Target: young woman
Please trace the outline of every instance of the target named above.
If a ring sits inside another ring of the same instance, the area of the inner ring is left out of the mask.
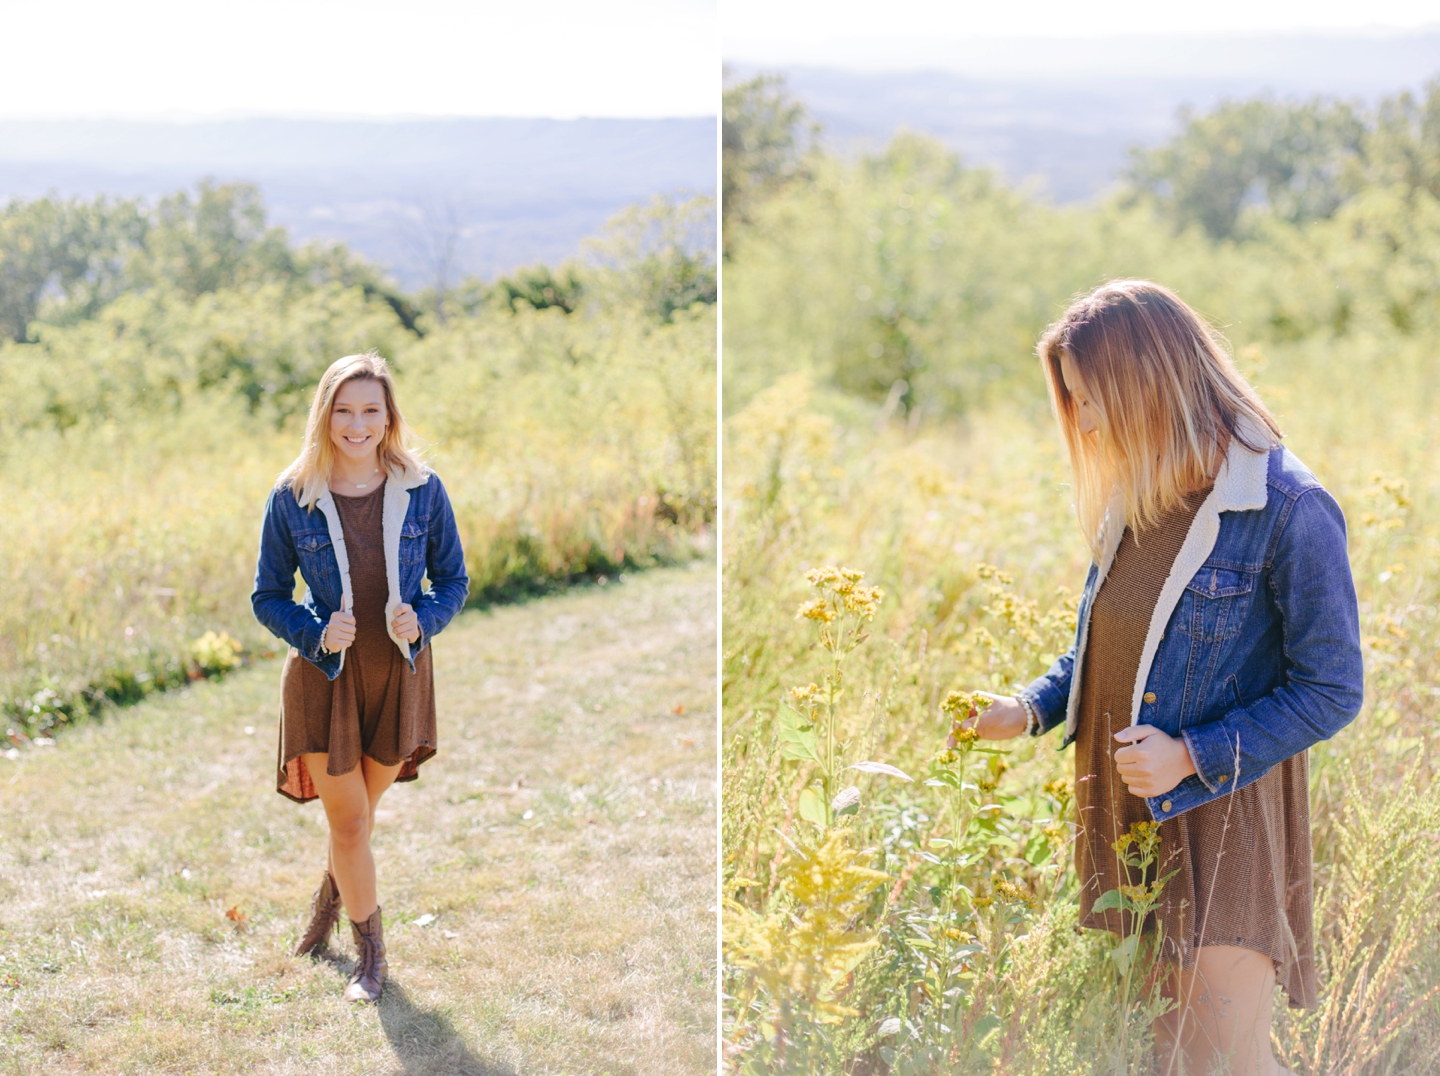
[[[1015,697],[999,697],[970,723],[983,738],[1000,739],[1065,726],[1064,744],[1076,745],[1077,869],[1082,884],[1081,923],[1118,932],[1128,925],[1117,910],[1092,910],[1098,897],[1128,881],[1111,845],[1137,821],[1159,823],[1159,877],[1168,876],[1157,911],[1165,994],[1177,1003],[1154,1027],[1167,1073],[1184,1057],[1186,1073],[1208,1073],[1219,1062],[1236,1076],[1280,1073],[1270,1047],[1271,1000],[1277,977],[1293,1007],[1313,1007],[1316,997],[1306,748],[1352,721],[1362,702],[1362,672],[1357,603],[1347,556],[1345,522],[1335,501],[1280,440],[1277,422],[1235,369],[1216,333],[1172,292],[1150,282],[1117,280],[1076,302],[1041,339],[1038,350],[1072,466],[1077,512],[1093,558],[1080,602],[1076,644]]]
[[[338,359],[324,374],[314,396],[300,455],[281,475],[266,504],[252,606],[259,622],[291,646],[283,671],[277,791],[299,803],[320,797],[329,823],[328,864],[296,954],[308,953],[326,942],[344,904],[358,953],[355,972],[344,993],[347,1000],[378,1001],[387,969],[371,839],[377,802],[392,782],[415,780],[419,765],[435,753],[437,742],[430,642],[463,606],[469,584],[453,514],[441,480],[408,448],[409,430],[396,403],[394,385],[384,359],[372,352]],[[293,598],[297,566],[308,589],[299,604]]]

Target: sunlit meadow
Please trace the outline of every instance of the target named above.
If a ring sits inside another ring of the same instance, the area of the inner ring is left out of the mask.
[[[1434,247],[1411,232],[1404,269],[1371,242],[1400,201],[1379,191],[1308,231],[1278,224],[1249,241],[1213,243],[1192,229],[1177,236],[1145,206],[1060,211],[1024,201],[916,139],[902,139],[885,154],[849,164],[817,156],[734,227],[726,278],[723,733],[724,1051],[729,1072],[1093,1074],[1153,1072],[1150,1020],[1165,1004],[1147,984],[1147,952],[1132,939],[1076,929],[1071,752],[1058,753],[1059,736],[993,743],[952,736],[982,690],[1007,693],[1036,675],[1073,639],[1074,609],[1088,559],[1069,504],[1066,464],[1033,352],[1034,339],[1074,292],[1113,275],[1149,275],[1175,287],[1230,333],[1240,368],[1279,416],[1290,446],[1338,499],[1347,517],[1366,654],[1366,704],[1354,724],[1310,752],[1320,1007],[1290,1011],[1277,993],[1275,1052],[1297,1074],[1433,1072],[1440,1063],[1440,949],[1433,934],[1440,807],[1427,790],[1440,750],[1438,723],[1440,498],[1437,336],[1417,279],[1433,280]],[[1402,333],[1384,309],[1402,291],[1424,318]],[[1138,916],[1154,894],[1140,886],[1110,899]],[[1404,210],[1422,223],[1434,204],[1419,196]],[[1337,327],[1325,304],[1346,305],[1354,319]],[[1144,835],[1121,853],[1139,866]],[[1276,314],[1310,309],[1305,328]]]
[[[3,456],[11,484],[8,510],[0,515],[0,576],[7,594],[0,617],[0,694],[14,741],[47,734],[98,709],[271,652],[278,645],[253,619],[249,606],[261,513],[274,479],[299,449],[309,388],[334,357],[375,346],[393,362],[402,406],[455,506],[475,603],[539,592],[569,580],[687,559],[704,546],[714,513],[714,307],[698,304],[661,320],[622,293],[577,309],[493,309],[431,325],[423,339],[403,330],[384,304],[341,286],[297,296],[267,284],[189,299],[172,294],[130,293],[78,325],[40,326],[37,342],[0,345],[0,383],[7,395]],[[258,405],[234,384],[241,367],[254,368]],[[274,402],[276,380],[294,387]]]

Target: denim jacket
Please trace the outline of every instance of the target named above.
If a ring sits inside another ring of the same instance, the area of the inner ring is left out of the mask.
[[[334,610],[352,608],[353,594],[343,532],[334,497],[327,487],[309,510],[300,507],[288,485],[279,484],[270,492],[263,520],[252,607],[259,622],[334,680],[343,666],[344,651],[332,653],[320,650],[320,637]],[[414,672],[414,656],[437,635],[462,607],[468,593],[468,576],[451,506],[439,477],[432,472],[407,470],[388,475],[382,499],[382,541],[388,592],[385,614],[387,632]],[[391,625],[396,607],[403,601],[415,610],[421,633],[414,645],[395,634]],[[301,603],[294,602],[294,575],[298,566],[307,590]],[[430,590],[421,590],[424,577],[429,577]]]
[[[1199,509],[1162,588],[1142,650],[1132,694],[1131,724],[1147,724],[1185,741],[1197,771],[1167,792],[1146,800],[1153,819],[1165,820],[1255,781],[1279,763],[1334,735],[1359,712],[1364,691],[1357,600],[1347,554],[1345,522],[1338,505],[1294,454],[1281,446],[1256,454],[1234,439],[1212,490]],[[1090,567],[1079,605],[1076,643],[1018,695],[1033,717],[1031,732],[1036,736],[1065,722],[1064,748],[1073,742],[1091,608],[1125,531],[1118,504],[1113,504],[1102,530],[1102,560]]]

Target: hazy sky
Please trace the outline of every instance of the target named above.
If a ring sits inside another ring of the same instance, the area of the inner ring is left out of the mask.
[[[893,68],[943,66],[943,42],[991,39],[1187,35],[1202,36],[1257,35],[1314,31],[1335,34],[1440,28],[1440,0],[1207,0],[1203,3],[1169,3],[1152,0],[1111,0],[1086,5],[1069,0],[1026,0],[1009,4],[986,0],[914,0],[901,4],[877,3],[873,0],[720,0],[723,49],[727,59],[774,64],[804,64]]]
[[[176,0],[0,0],[5,46],[0,71],[0,117],[203,116],[222,114],[573,116],[649,117],[715,115],[720,75],[716,0],[551,0],[538,4],[437,0],[254,0],[227,4]]]

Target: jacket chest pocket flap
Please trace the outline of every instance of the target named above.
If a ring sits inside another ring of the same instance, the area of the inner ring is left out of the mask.
[[[1201,568],[1187,585],[1180,605],[1177,628],[1186,634],[1205,640],[1217,640],[1231,637],[1240,631],[1255,583],[1255,574],[1221,566],[1207,565]]]
[[[407,520],[402,524],[399,547],[399,561],[403,564],[423,563],[426,555],[426,529],[419,523],[413,520]]]
[[[328,533],[324,532],[313,532],[294,536],[294,544],[297,552],[302,555],[315,555],[331,547],[332,541]]]
[[[294,546],[304,574],[314,579],[331,574],[338,574],[338,566],[332,550],[332,540],[327,532],[310,532],[293,536]]]

